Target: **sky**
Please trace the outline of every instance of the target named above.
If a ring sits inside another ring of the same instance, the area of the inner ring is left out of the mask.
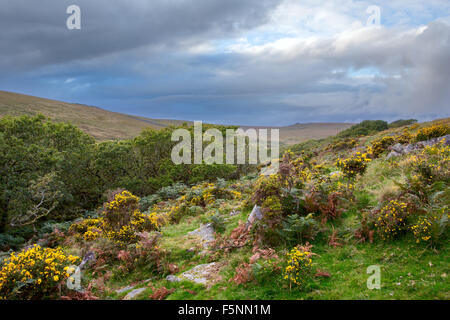
[[[54,99],[96,106],[109,110],[152,118],[195,120],[225,124],[278,126],[310,122],[356,122],[368,119],[382,119],[388,121],[413,118],[423,121],[450,116],[450,0],[332,1],[306,0],[41,0],[0,0],[0,89]],[[76,4],[81,9],[81,30],[68,30],[66,7]],[[374,6],[380,9],[380,24],[373,23],[376,12],[367,9]]]

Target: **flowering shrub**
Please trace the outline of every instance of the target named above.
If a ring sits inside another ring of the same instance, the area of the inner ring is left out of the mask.
[[[262,205],[262,209],[263,213],[269,216],[276,215],[280,215],[282,212],[282,207],[279,196],[268,196],[263,202]]]
[[[403,144],[407,144],[411,143],[414,138],[412,134],[411,134],[406,130],[404,130],[404,132],[402,134],[395,137],[397,143]]]
[[[437,138],[445,135],[450,134],[450,126],[449,126],[445,124],[439,124],[423,128],[418,131],[415,138],[416,141],[423,141],[428,140],[433,138]]]
[[[407,220],[409,213],[409,208],[408,204],[404,202],[400,202],[396,200],[392,200],[384,206],[379,210],[375,211],[374,222],[375,227],[380,238],[384,240],[395,238],[400,232],[405,230],[407,225]]]
[[[34,246],[17,253],[13,253],[3,262],[3,266],[0,270],[0,299],[30,299],[41,298],[55,293],[59,283],[67,279],[70,275],[67,273],[69,266],[79,262],[81,258],[70,255],[66,256],[60,247],[55,249],[47,248],[41,248],[38,244]]]
[[[83,235],[84,240],[87,241],[92,241],[98,239],[101,235],[101,229],[94,227],[90,227]]]
[[[428,146],[423,149],[417,160],[416,165],[417,163],[416,172],[420,173],[425,178],[429,178],[432,180],[440,179],[438,180],[447,180],[450,176],[450,146],[445,146],[445,138],[441,142],[433,146]],[[425,166],[427,168],[425,172],[424,170]]]
[[[436,212],[433,212],[423,216],[419,216],[415,223],[411,225],[410,230],[412,231],[417,243],[424,242],[435,244],[438,242],[446,230],[448,223],[449,213],[444,210],[448,210],[448,206],[447,208],[442,208]]]
[[[385,152],[388,147],[392,145],[396,142],[395,138],[391,136],[386,136],[382,138],[377,140],[375,140],[372,144],[372,153],[375,158],[377,158],[384,152]]]
[[[406,171],[406,181],[402,189],[404,189],[418,197],[422,202],[429,203],[429,195],[432,191],[434,183],[440,183],[440,181],[448,183],[450,179],[450,146],[445,146],[445,140],[435,145],[425,147],[419,154],[415,154],[407,158],[409,165]]]
[[[138,232],[154,230],[159,228],[160,225],[156,211],[149,214],[143,214],[139,208],[139,198],[133,195],[128,191],[121,191],[113,196],[112,200],[105,204],[103,214],[101,218],[93,219],[86,219],[80,222],[72,224],[68,231],[81,235],[85,241],[92,241],[102,237],[109,239],[120,245],[135,243],[138,239]]]
[[[74,233],[83,234],[88,231],[89,228],[96,227],[100,227],[103,223],[102,219],[98,219],[98,218],[93,219],[89,218],[91,219],[85,219],[81,221],[73,223],[69,228],[69,233]]]
[[[113,199],[106,204],[103,213],[103,217],[105,225],[109,229],[116,230],[120,230],[124,226],[129,224],[133,215],[139,208],[139,198],[133,195],[129,191],[125,191],[115,194]]]
[[[304,286],[307,280],[310,276],[312,271],[312,256],[313,254],[310,250],[312,246],[297,246],[287,253],[286,257],[287,259],[287,265],[285,268],[283,273],[284,279],[289,281],[290,285],[293,283],[300,287]]]
[[[179,200],[190,206],[200,206],[205,207],[213,205],[216,199],[238,199],[242,196],[240,192],[231,189],[226,187],[226,183],[222,180],[219,179],[217,184],[213,183],[202,183],[194,186],[183,196],[179,198]]]
[[[257,179],[254,189],[254,195],[253,199],[256,204],[261,205],[264,200],[265,199],[271,196],[278,196],[281,194],[282,184],[281,180],[278,175],[272,175],[266,176],[262,175]]]
[[[367,164],[372,161],[368,152],[364,153],[358,152],[349,158],[345,159],[338,159],[336,162],[336,166],[339,167],[348,178],[354,178],[357,174],[363,175],[367,167]]]
[[[338,151],[352,148],[356,146],[357,142],[357,140],[353,139],[344,139],[346,140],[339,141],[333,144],[331,144],[326,148],[333,151]]]
[[[91,241],[96,239],[101,236],[103,221],[100,217],[95,219],[85,219],[79,222],[73,223],[69,228],[69,232],[73,234],[81,235],[86,241]]]

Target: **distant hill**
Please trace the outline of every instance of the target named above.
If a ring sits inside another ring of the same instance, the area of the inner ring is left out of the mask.
[[[150,127],[156,129],[160,129],[172,125],[180,125],[185,122],[193,123],[189,121],[164,119],[153,119],[123,114],[109,111],[96,107],[64,102],[4,91],[0,91],[0,117],[9,115],[13,116],[42,114],[57,121],[70,122],[100,141],[119,139],[127,139],[135,137],[144,129]],[[287,145],[296,144],[307,140],[324,138],[334,135],[352,126],[352,124],[346,123],[308,123],[282,127],[271,127],[280,129],[280,143]],[[250,127],[241,127],[245,129]]]
[[[64,102],[15,93],[0,91],[0,117],[8,115],[14,116],[42,114],[57,121],[70,122],[94,137],[98,140],[124,139],[136,137],[143,129],[150,127],[158,129],[172,125],[180,125],[185,121],[170,120],[150,119],[112,112],[96,107]]]

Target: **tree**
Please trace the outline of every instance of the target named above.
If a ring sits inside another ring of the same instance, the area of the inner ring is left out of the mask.
[[[65,219],[79,208],[86,208],[93,205],[99,198],[99,192],[95,189],[96,184],[92,182],[95,178],[90,167],[92,150],[95,145],[94,139],[70,124],[52,122],[41,115],[33,117],[26,116],[18,117],[7,117],[0,119],[0,232],[4,232],[10,221],[26,221],[30,215],[41,216],[44,208],[43,203],[36,209],[34,200],[36,188],[42,188],[44,181],[59,187],[64,186],[66,196],[51,210],[47,214],[60,214],[60,219]],[[49,197],[48,191],[45,191],[45,202]],[[52,183],[48,178],[52,176]],[[38,210],[33,214],[33,210]]]
[[[36,230],[36,224],[41,218],[45,217],[55,209],[64,197],[63,191],[64,187],[62,183],[58,179],[57,175],[54,171],[39,178],[35,181],[31,181],[28,190],[30,204],[24,213],[13,216],[10,223],[11,227],[20,227],[28,225],[33,225],[35,232]]]

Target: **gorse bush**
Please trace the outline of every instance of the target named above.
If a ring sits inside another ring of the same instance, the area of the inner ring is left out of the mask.
[[[396,143],[396,139],[394,137],[390,136],[386,136],[373,142],[371,146],[372,146],[372,153],[375,158],[378,158],[382,153],[386,151],[388,147]]]
[[[103,223],[103,220],[99,218],[88,218],[90,219],[86,219],[79,221],[74,222],[69,228],[69,232],[76,234],[83,234],[89,230],[91,228],[101,228]]]
[[[419,217],[417,219],[410,227],[410,229],[416,239],[417,243],[423,242],[428,243],[434,245],[439,243],[447,229],[448,225],[449,218],[448,207],[447,208],[443,208]]]
[[[410,207],[407,203],[400,201],[396,200],[392,200],[380,209],[375,211],[373,217],[374,221],[374,225],[377,232],[381,239],[386,240],[391,239],[396,237],[403,231],[407,229],[407,221],[410,214]]]
[[[123,191],[114,195],[114,199],[107,203],[103,212],[103,232],[108,239],[112,240],[118,244],[126,244],[135,242],[139,239],[137,233],[147,230],[153,230],[158,228],[158,221],[155,214],[146,215],[141,213],[139,209],[139,198],[135,196],[128,191]]]
[[[327,148],[327,149],[335,151],[339,151],[353,148],[354,147],[357,145],[357,140],[353,139],[345,139],[332,144],[330,144]]]
[[[61,248],[52,249],[48,248],[42,248],[35,244],[34,246],[17,253],[13,253],[4,261],[0,271],[0,299],[33,299],[49,297],[56,294],[58,284],[70,277],[69,271],[69,266],[80,262],[80,258],[72,255],[65,255]]]
[[[364,174],[368,163],[372,161],[368,152],[364,153],[358,152],[357,153],[348,158],[344,159],[337,159],[336,166],[341,169],[344,174],[349,178],[353,178],[360,174],[360,175]]]
[[[139,233],[145,231],[150,231],[158,229],[160,225],[156,213],[142,214],[139,208],[139,198],[135,196],[127,190],[115,193],[110,201],[105,204],[101,218],[87,219],[76,222],[69,227],[69,232],[80,235],[86,241],[92,241],[101,237],[106,238],[121,246],[139,241]]]
[[[450,134],[450,126],[445,124],[438,124],[432,126],[423,128],[421,129],[417,132],[415,140],[418,141],[423,141],[428,140],[434,138],[436,138]]]
[[[404,192],[413,194],[425,203],[429,203],[429,197],[433,192],[433,188],[442,183],[447,184],[450,182],[450,146],[445,145],[445,140],[433,146],[428,146],[418,153],[412,155],[407,158],[409,165],[405,173],[406,179],[405,183],[399,185]]]
[[[404,130],[402,134],[395,137],[396,143],[404,144],[408,144],[412,142],[414,140],[414,136],[406,130]]]
[[[293,284],[300,288],[304,286],[310,278],[312,274],[312,258],[313,254],[311,251],[311,246],[297,246],[290,251],[286,254],[287,262],[283,272],[284,279],[289,281],[290,285]]]

